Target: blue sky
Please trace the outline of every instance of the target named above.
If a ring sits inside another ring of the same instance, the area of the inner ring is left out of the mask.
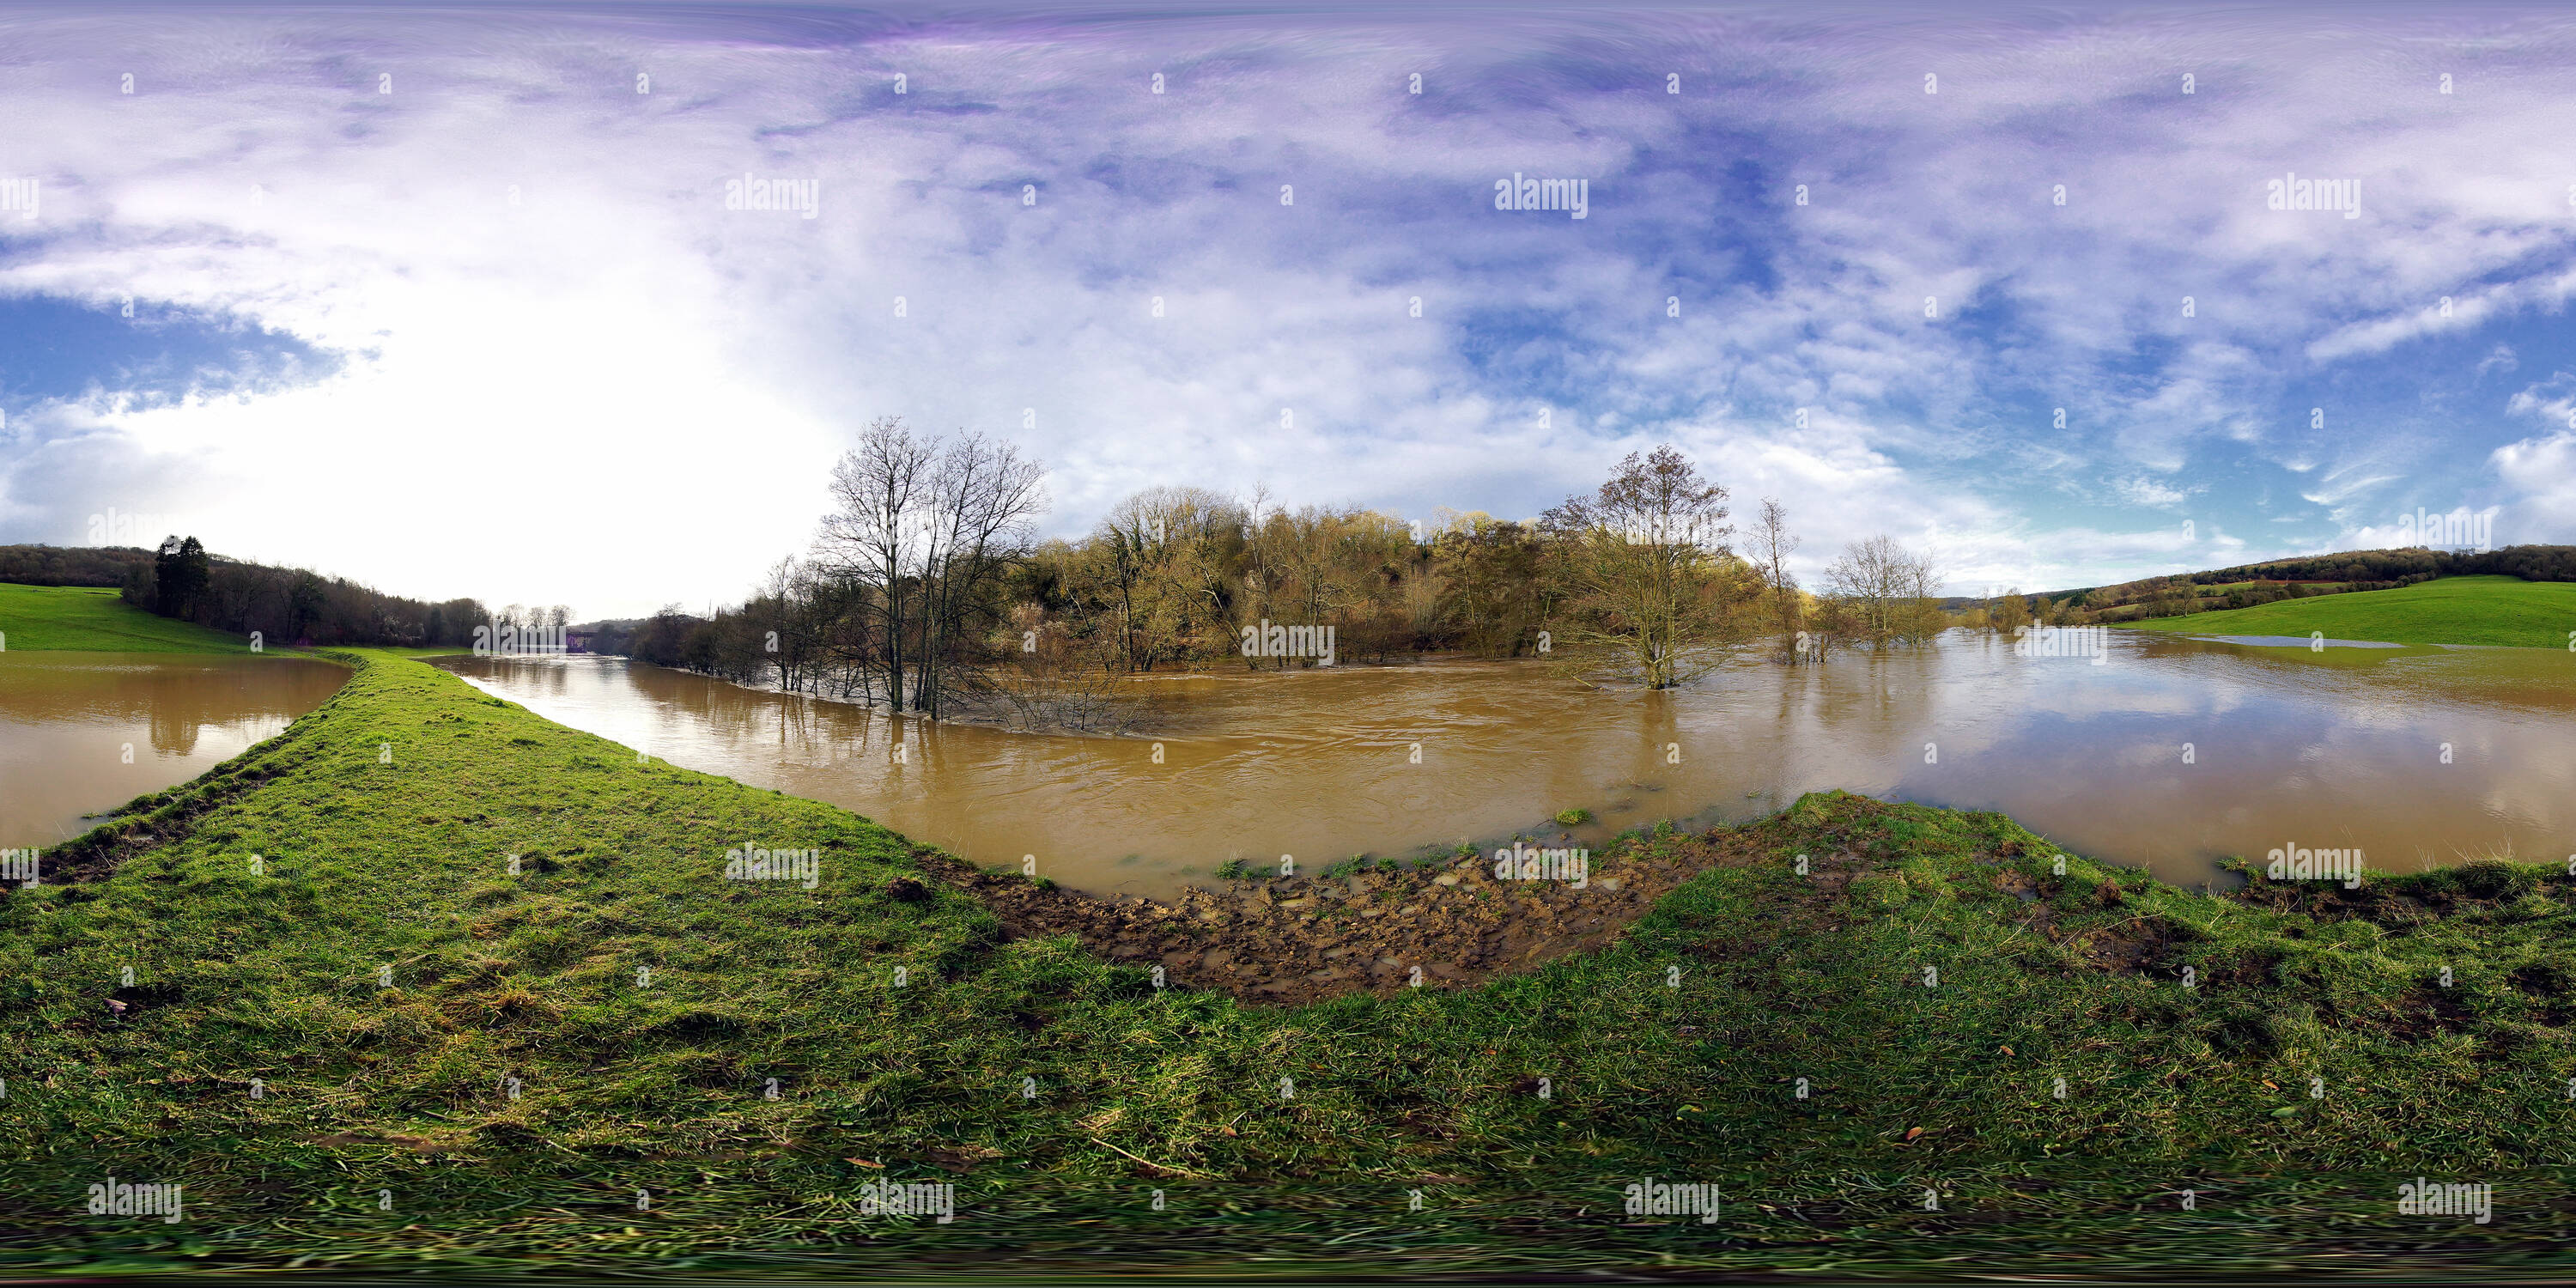
[[[405,593],[570,604],[586,617],[729,599],[811,535],[831,457],[875,415],[1012,436],[1051,465],[1051,532],[1072,534],[1134,489],[1172,481],[1428,516],[1439,505],[1523,517],[1596,482],[1625,452],[1675,441],[1748,507],[1766,494],[1789,505],[1809,575],[1845,543],[1880,532],[1935,552],[1954,592],[2072,586],[2393,540],[2400,515],[2492,506],[2498,541],[2576,541],[2576,376],[2564,311],[2576,281],[2576,162],[2563,143],[2576,79],[2576,21],[2541,7],[1958,8],[1935,20],[1869,7],[1483,7],[921,9],[21,7],[0,18],[0,176],[19,199],[0,218],[0,540],[76,544],[110,510],[195,532],[220,552],[319,567]],[[1587,213],[1495,210],[1494,181],[1516,174],[1586,181]],[[2357,183],[2357,213],[2270,209],[2266,183],[2293,175]],[[728,179],[812,181],[813,211],[727,209]]]

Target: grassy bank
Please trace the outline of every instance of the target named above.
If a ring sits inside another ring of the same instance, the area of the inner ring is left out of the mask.
[[[0,635],[10,651],[86,650],[144,652],[243,652],[248,646],[245,639],[152,615],[123,602],[116,590],[79,587],[42,587],[0,583]]]
[[[2136,629],[2201,634],[2306,636],[2321,631],[2328,638],[2417,645],[2452,644],[2566,649],[2576,626],[2576,583],[2528,582],[2502,575],[2441,578],[2395,589],[2346,593],[2123,624]]]
[[[2321,1267],[2368,1248],[2372,1269],[2563,1264],[2555,1207],[2565,1202],[2576,891],[2560,871],[2499,865],[2376,880],[2349,898],[2257,885],[2249,901],[2200,896],[2059,852],[2006,819],[1823,794],[1725,834],[1629,837],[1654,859],[1724,854],[1607,947],[1482,985],[1264,1009],[1104,963],[1070,937],[1007,939],[986,907],[930,875],[905,840],[845,811],[650,762],[392,655],[357,653],[350,685],[286,733],[47,858],[90,876],[0,898],[0,1263],[24,1271],[187,1265],[565,1267],[990,1273],[996,1248],[1035,1266],[1486,1273],[1636,1268],[1871,1274]],[[2495,1221],[2398,1216],[2395,1186],[2416,1175],[2495,1183]],[[186,1221],[88,1215],[84,1187],[107,1178],[185,1183]],[[1720,1221],[1621,1215],[1621,1186],[1646,1178],[1721,1186]],[[954,1183],[954,1224],[860,1214],[860,1187],[877,1179]],[[816,884],[726,880],[727,849],[817,850]]]

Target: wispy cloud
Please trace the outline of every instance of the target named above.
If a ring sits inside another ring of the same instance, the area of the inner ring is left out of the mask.
[[[1291,499],[1534,514],[1638,444],[1682,441],[1743,498],[1779,493],[1808,527],[1807,568],[1876,530],[1942,546],[1960,573],[2091,584],[2208,562],[2219,529],[2272,531],[2261,486],[2343,507],[2400,474],[2350,428],[2352,374],[2431,364],[2448,337],[2490,354],[2570,291],[2551,140],[2575,61],[2562,18],[2511,14],[2473,33],[2512,46],[2446,100],[2433,87],[2456,45],[2433,26],[2288,9],[2231,17],[2225,39],[2147,16],[1923,28],[1856,14],[1592,15],[1578,31],[1531,11],[1374,27],[1324,15],[914,25],[854,12],[515,13],[493,14],[23,10],[2,27],[20,54],[0,100],[14,127],[0,171],[44,177],[43,217],[1,229],[0,293],[112,306],[129,298],[272,326],[342,364],[246,402],[215,392],[149,407],[10,390],[0,537],[65,541],[100,506],[169,511],[186,494],[219,549],[319,564],[403,589],[631,610],[727,595],[808,531],[840,436],[880,413],[1008,433],[1051,461],[1060,531],[1148,483],[1268,484]],[[2546,468],[2516,407],[2448,419],[2442,461],[2500,486]],[[2360,182],[2362,218],[2268,210],[2264,181],[2291,172]],[[1587,181],[1587,218],[1493,209],[1493,182],[1516,174]],[[727,210],[726,182],[814,183],[816,213]],[[611,535],[633,559],[545,561]],[[2312,430],[2304,410],[2334,400],[2337,424]]]

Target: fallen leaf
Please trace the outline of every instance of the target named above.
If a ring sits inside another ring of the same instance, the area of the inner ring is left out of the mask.
[[[1907,1129],[1901,1144],[1910,1144],[1923,1135],[1924,1129],[1919,1126]]]
[[[2262,1081],[2262,1085],[2269,1089],[2278,1090],[2277,1084],[2267,1079]]]
[[[2002,1053],[2008,1056],[2013,1056],[2017,1054],[2012,1047],[2006,1045],[2001,1047]]]
[[[856,1158],[844,1158],[845,1162],[857,1165],[882,1170],[885,1164],[868,1160]]]

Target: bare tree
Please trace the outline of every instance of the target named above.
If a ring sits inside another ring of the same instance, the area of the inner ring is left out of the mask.
[[[919,610],[914,601],[923,561],[921,511],[932,491],[937,445],[915,437],[898,417],[880,417],[862,431],[858,444],[837,461],[830,482],[834,508],[823,517],[814,555],[832,574],[864,589],[857,607],[874,628],[869,634],[876,653],[868,662],[883,673],[887,703],[895,712],[906,710],[908,645]]]
[[[1800,539],[1787,530],[1785,507],[1776,498],[1765,497],[1748,536],[1749,551],[1764,574],[1772,602],[1773,629],[1778,633],[1779,646],[1784,656],[1793,653],[1793,643],[1799,628],[1800,609],[1796,581],[1785,569],[1785,557],[1800,545]]]
[[[1566,588],[1568,661],[1577,666],[1611,669],[1654,689],[1675,686],[1714,666],[1713,647],[1739,637],[1736,608],[1752,589],[1750,572],[1726,547],[1727,490],[1702,478],[1693,464],[1668,445],[1643,458],[1632,453],[1592,497],[1574,497],[1545,513],[1541,526],[1557,542],[1553,569]]]
[[[1243,580],[1248,593],[1242,606],[1243,612],[1256,618],[1265,615],[1271,595],[1282,577],[1277,567],[1276,538],[1271,521],[1277,511],[1267,482],[1257,482],[1244,508],[1245,566]]]
[[[952,659],[986,633],[978,616],[994,611],[985,594],[1007,561],[1024,553],[1029,537],[1028,521],[1044,509],[1043,469],[1009,443],[966,431],[946,446],[932,481],[931,503],[924,517],[925,636],[918,707],[937,719]]]
[[[1936,635],[1943,621],[1934,592],[1939,577],[1931,557],[1908,551],[1882,533],[1849,545],[1828,569],[1825,582],[1828,593],[1850,609],[1853,630],[1869,639],[1874,649],[1883,649],[1895,641],[1917,646]]]
[[[1114,665],[1115,642],[1075,635],[1062,620],[1048,618],[1035,604],[1015,606],[1008,626],[1024,643],[1013,660],[993,669],[989,683],[992,702],[1006,725],[1024,730],[1105,733],[1125,733],[1141,714],[1137,703],[1123,694],[1124,676]]]
[[[1906,551],[1903,563],[1899,566],[1897,636],[1910,648],[1920,648],[1932,641],[1949,624],[1939,596],[1940,574],[1935,558],[1930,551]]]
[[[958,675],[972,686],[976,657],[999,613],[990,593],[1005,567],[1025,554],[1029,519],[1044,509],[1043,468],[1008,443],[965,431],[951,441],[916,436],[897,418],[879,418],[834,467],[831,489],[835,507],[823,518],[814,560],[836,586],[827,596],[834,612],[856,612],[859,629],[834,632],[861,650],[859,688],[873,691],[870,673],[882,678],[883,699],[891,708],[941,716],[946,692]]]
[[[1229,564],[1239,562],[1248,525],[1243,506],[1228,497],[1192,486],[1158,486],[1135,494],[1114,507],[1070,566],[1070,586],[1078,598],[1108,618],[1117,635],[1118,655],[1127,671],[1151,671],[1158,661],[1202,651],[1223,632]],[[1249,574],[1245,586],[1258,593]]]

